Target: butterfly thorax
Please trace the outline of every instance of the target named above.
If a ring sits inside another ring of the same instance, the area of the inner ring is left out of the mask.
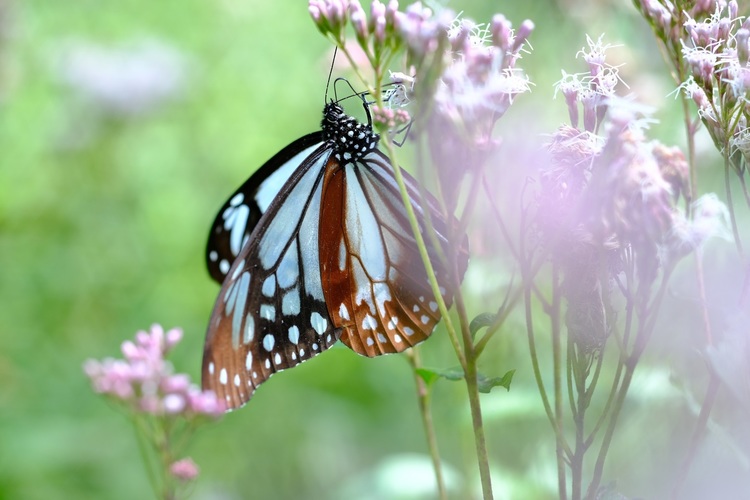
[[[359,160],[378,147],[379,135],[374,133],[371,126],[360,123],[353,117],[346,114],[339,104],[331,102],[324,107],[324,117],[321,124],[325,141],[333,150],[333,155],[342,164]]]

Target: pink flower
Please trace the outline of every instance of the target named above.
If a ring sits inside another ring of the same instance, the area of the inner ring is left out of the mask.
[[[164,357],[182,338],[182,330],[176,328],[165,332],[161,326],[154,324],[149,331],[139,331],[135,337],[135,341],[125,341],[120,348],[125,359],[116,360],[109,358],[102,361],[88,360],[84,363],[84,371],[91,381],[95,392],[107,395],[130,406],[134,411],[154,415],[184,416],[188,418],[201,415],[218,418],[223,412],[225,407],[217,401],[213,393],[204,393],[192,383],[187,374],[174,374],[172,365]]]
[[[195,479],[199,473],[199,468],[195,462],[189,457],[177,461],[172,464],[170,468],[170,472],[175,478],[186,482]]]

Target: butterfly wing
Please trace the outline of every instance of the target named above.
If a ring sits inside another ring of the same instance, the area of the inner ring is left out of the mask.
[[[222,284],[231,266],[249,239],[252,232],[282,188],[305,159],[323,140],[321,131],[304,136],[290,144],[275,155],[262,166],[241,186],[236,190],[224,204],[213,222],[206,248],[206,262],[209,273],[214,280]]]
[[[341,341],[359,354],[371,357],[385,353],[400,352],[426,339],[441,318],[406,213],[390,161],[376,149],[361,160],[327,172],[324,187],[320,235],[321,273],[329,315],[337,328],[342,328]],[[452,296],[448,291],[448,272],[438,257],[439,253],[429,238],[425,238],[425,243],[446,303],[450,306]],[[446,224],[437,209],[437,202],[429,196],[427,206],[443,252],[447,254]],[[419,196],[416,181],[403,171],[410,198],[423,234],[425,210],[418,204]],[[469,261],[464,246],[459,257],[459,271],[461,278]],[[341,221],[341,224],[326,224],[325,221]]]
[[[321,279],[318,247],[323,179],[331,149],[313,145],[305,149],[306,158],[273,200],[230,267],[211,316],[204,351],[202,374],[203,388],[212,390],[232,408],[240,407],[250,398],[257,387],[277,371],[292,367],[326,349],[338,340],[341,330],[334,327],[328,313]]]

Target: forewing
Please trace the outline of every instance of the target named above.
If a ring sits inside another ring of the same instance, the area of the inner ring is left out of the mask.
[[[357,353],[371,357],[385,353],[400,352],[426,339],[431,333],[441,316],[425,271],[390,164],[383,154],[375,150],[360,162],[352,163],[334,173],[329,173],[325,183],[320,241],[322,279],[330,316],[336,326],[344,329],[340,340]],[[445,301],[450,306],[452,295],[448,290],[448,274],[431,239],[424,238]],[[437,210],[437,202],[428,198],[428,208],[443,252],[447,254],[446,222]],[[424,235],[424,209],[419,205],[416,181],[404,172],[412,203]],[[463,276],[469,258],[464,248],[459,256],[459,276]],[[325,221],[341,221],[335,225]]]
[[[205,343],[202,372],[203,388],[213,390],[231,409],[239,407],[249,400],[257,387],[277,371],[292,367],[330,347],[340,336],[340,329],[335,329],[327,310],[321,280],[318,247],[322,180],[329,151],[322,147],[312,153],[300,169],[295,172],[270,205],[229,270],[212,313]]]
[[[320,146],[322,135],[319,131],[303,137],[292,143],[275,155],[248,178],[230,197],[224,204],[212,224],[207,244],[205,257],[209,273],[214,280],[222,284],[232,264],[249,240],[250,235],[279,192],[307,157]]]

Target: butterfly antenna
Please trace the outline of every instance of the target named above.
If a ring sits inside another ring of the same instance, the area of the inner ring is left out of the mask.
[[[334,49],[334,52],[332,60],[326,85],[324,100],[324,106],[328,101],[328,92],[331,82],[332,75],[338,48],[337,45]],[[334,83],[334,94],[335,92],[335,81]]]

